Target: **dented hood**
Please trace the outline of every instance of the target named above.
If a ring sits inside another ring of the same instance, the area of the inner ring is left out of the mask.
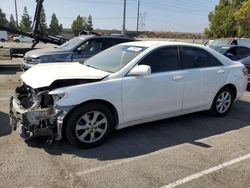
[[[50,86],[53,82],[57,80],[78,79],[89,79],[87,80],[96,79],[101,79],[109,75],[109,73],[104,71],[99,70],[77,63],[68,62],[66,63],[58,63],[40,64],[33,67],[28,70],[21,75],[21,78],[24,83],[34,89]]]

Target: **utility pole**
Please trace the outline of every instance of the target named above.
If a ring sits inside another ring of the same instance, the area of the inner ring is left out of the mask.
[[[140,6],[140,0],[138,0],[138,5],[137,18],[137,34],[138,36],[139,26],[139,20]]]
[[[123,17],[123,24],[122,31],[122,35],[125,35],[125,31],[126,27],[125,28],[126,20],[126,0],[124,0],[124,4]]]
[[[18,29],[18,17],[17,8],[17,4],[16,0],[15,1],[15,7],[16,21],[16,25]]]

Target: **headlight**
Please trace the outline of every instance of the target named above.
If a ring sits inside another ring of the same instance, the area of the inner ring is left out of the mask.
[[[59,94],[51,94],[53,98],[54,102],[54,104],[63,98],[67,97],[67,93],[63,93]],[[50,94],[50,93],[49,92],[49,94]]]
[[[41,63],[41,59],[39,58],[32,58],[28,59],[27,63],[32,64],[37,64]]]

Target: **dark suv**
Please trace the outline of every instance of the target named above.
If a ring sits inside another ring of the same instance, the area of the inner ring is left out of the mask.
[[[104,50],[115,45],[126,42],[131,42],[136,40],[126,36],[118,36],[114,35],[106,36],[86,35],[82,35],[72,39],[65,43],[55,48],[50,48],[33,50],[26,53],[23,60],[22,65],[23,70],[26,70],[37,64],[41,63],[60,62],[83,62],[87,59]]]

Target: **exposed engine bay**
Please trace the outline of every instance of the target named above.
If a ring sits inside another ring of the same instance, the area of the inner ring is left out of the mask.
[[[64,95],[52,95],[48,93],[54,89],[75,85],[99,81],[95,79],[91,80],[85,79],[72,79],[68,80],[57,80],[47,87],[42,88],[34,89],[24,83],[20,86],[16,88],[15,93],[10,100],[10,123],[14,130],[18,131],[22,138],[27,139],[33,137],[45,136],[49,136],[51,141],[56,140],[61,140],[62,136],[62,128],[63,120],[66,115],[74,106],[57,106],[56,102],[61,99]]]
[[[17,130],[24,139],[32,137],[41,136],[49,136],[54,137],[56,132],[57,126],[57,115],[55,111],[54,105],[54,100],[52,96],[48,94],[50,92],[47,90],[39,92],[34,90],[30,87],[24,84],[21,86],[16,88],[15,95],[11,98],[10,105],[10,114],[11,124],[15,130]]]

